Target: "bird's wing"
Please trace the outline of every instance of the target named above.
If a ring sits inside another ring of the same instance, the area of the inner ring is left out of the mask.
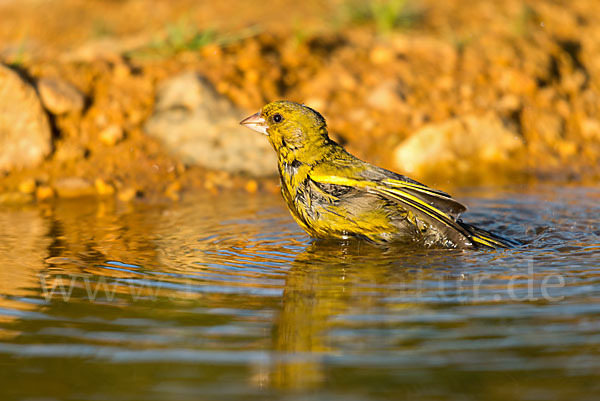
[[[346,178],[361,182],[360,187],[376,187],[382,191],[395,192],[399,195],[409,198],[414,197],[421,201],[425,202],[426,206],[436,209],[454,220],[458,219],[459,215],[467,210],[467,207],[454,199],[448,194],[442,191],[428,187],[403,175],[372,165],[357,158],[339,147],[333,158],[314,167],[310,173],[311,176],[320,177],[331,176],[338,180]]]
[[[314,170],[309,176],[312,181],[322,184],[336,185],[363,189],[369,192],[376,193],[395,200],[414,209],[416,209],[445,224],[450,225],[456,225],[457,230],[462,231],[456,223],[456,219],[453,214],[446,213],[447,207],[440,207],[438,199],[443,201],[442,206],[451,205],[461,205],[453,207],[453,211],[459,208],[464,211],[464,206],[450,198],[446,198],[438,194],[398,180],[392,180],[388,179],[380,181],[371,180],[360,177],[353,177],[328,173],[320,173]],[[431,201],[427,198],[435,199],[435,201]]]
[[[429,217],[431,221],[436,221],[446,228],[462,234],[465,238],[474,241],[479,244],[491,247],[507,247],[500,239],[495,239],[493,235],[482,230],[476,233],[468,229],[468,226],[459,221],[456,217],[460,212],[465,210],[464,206],[443,192],[431,189],[423,185],[392,179],[387,179],[380,181],[374,181],[358,177],[351,177],[315,171],[309,175],[311,180],[319,184],[336,185],[362,189],[368,192],[375,193],[397,202],[404,207]]]
[[[382,190],[390,192],[403,197],[410,198],[415,197],[419,203],[425,203],[427,208],[431,209],[447,215],[455,220],[463,213],[467,210],[466,206],[455,200],[449,195],[442,191],[436,190],[415,182],[398,179],[389,178],[379,181],[379,185],[382,186]]]
[[[406,199],[411,199],[426,208],[444,215],[453,220],[457,220],[460,214],[465,212],[467,208],[448,194],[442,191],[431,188],[409,178],[362,161],[349,154],[344,152],[333,161],[315,166],[309,173],[313,180],[324,183],[334,181],[342,185],[341,182],[350,180],[353,184],[349,185],[374,190]]]

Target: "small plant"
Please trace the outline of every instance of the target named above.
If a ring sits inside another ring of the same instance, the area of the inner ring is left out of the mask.
[[[381,1],[374,1],[369,3],[371,12],[377,28],[381,32],[389,32],[396,28],[401,22],[405,10],[406,0],[383,0]]]
[[[126,56],[134,58],[163,58],[172,56],[178,53],[189,51],[196,51],[210,44],[216,44],[222,46],[256,35],[259,31],[256,27],[251,27],[239,32],[228,34],[219,33],[214,29],[210,28],[201,30],[184,20],[175,23],[169,24],[165,27],[162,37],[155,39],[144,45],[127,53]]]
[[[405,28],[413,25],[420,15],[408,6],[408,0],[374,0],[370,1],[358,0],[349,0],[345,5],[347,19],[353,23],[373,23],[378,33],[385,34],[399,28]]]
[[[157,43],[158,47],[162,47],[170,53],[176,53],[184,51],[195,51],[215,41],[217,34],[213,29],[199,30],[187,23],[181,23],[167,25],[166,30],[166,37]]]

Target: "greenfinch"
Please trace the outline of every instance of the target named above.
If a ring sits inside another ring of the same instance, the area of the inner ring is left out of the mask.
[[[407,177],[362,161],[349,153],[341,146],[329,138],[326,122],[320,113],[304,105],[286,101],[275,101],[264,106],[261,111],[241,121],[240,124],[266,135],[277,154],[282,195],[295,221],[312,237],[327,239],[363,238],[376,243],[398,242],[415,243],[427,247],[460,248],[475,248],[479,247],[502,248],[516,246],[518,242],[501,237],[463,222],[458,216],[466,210],[465,206],[443,191],[433,189]]]

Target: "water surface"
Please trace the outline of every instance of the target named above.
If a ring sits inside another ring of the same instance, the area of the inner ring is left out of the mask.
[[[403,247],[376,248],[363,242],[313,242],[295,225],[278,195],[236,193],[190,197],[179,204],[125,206],[108,202],[72,201],[37,207],[0,209],[0,393],[2,400],[128,400],[268,399],[377,400],[384,399],[439,400],[597,400],[600,396],[600,188],[583,187],[540,187],[464,190],[456,195],[471,207],[464,220],[528,242],[518,249],[491,251],[426,250]]]

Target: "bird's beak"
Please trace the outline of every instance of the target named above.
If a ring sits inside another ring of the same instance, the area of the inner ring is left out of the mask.
[[[261,112],[260,111],[246,118],[240,122],[240,125],[243,125],[253,130],[261,133],[265,135],[268,135],[267,131],[267,127],[265,119],[260,116]]]

